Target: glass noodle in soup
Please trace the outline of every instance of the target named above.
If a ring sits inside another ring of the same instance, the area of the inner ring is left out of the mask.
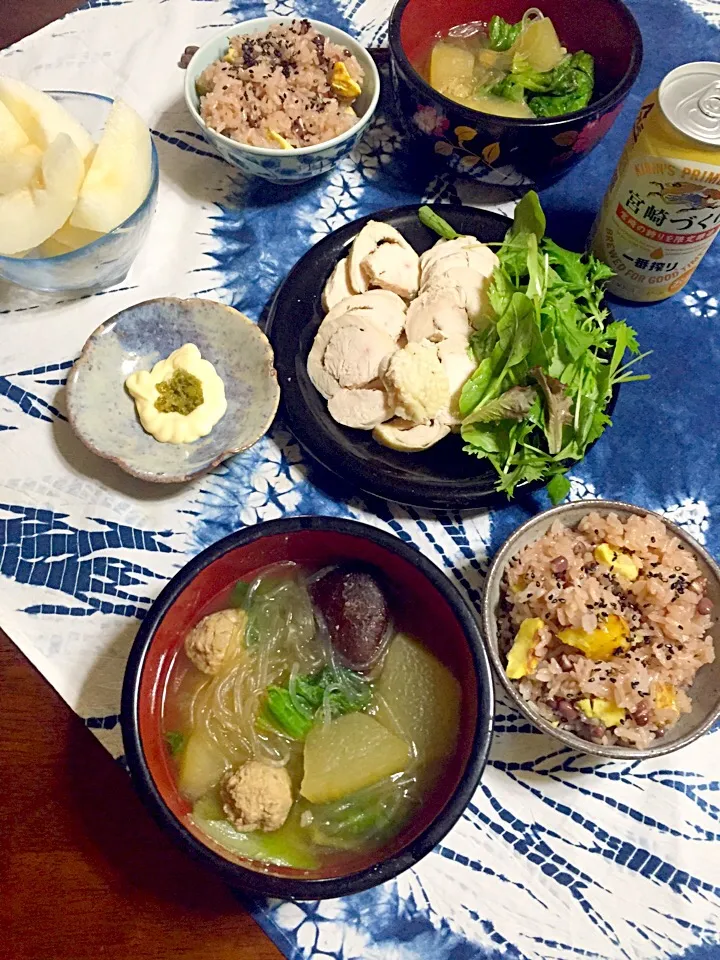
[[[525,119],[559,116],[584,108],[591,101],[594,85],[594,61],[591,55],[582,51],[570,54],[563,45],[550,18],[544,16],[538,8],[530,8],[518,23],[511,24],[496,15],[487,23],[479,21],[453,26],[446,35],[438,35],[432,47],[425,75],[433,88],[450,99],[472,109],[495,115]]]
[[[374,568],[349,563],[318,570],[284,562],[262,571],[250,582],[239,582],[207,610],[184,639],[184,652],[176,659],[165,700],[163,722],[167,744],[174,759],[180,792],[191,802],[193,823],[216,843],[237,854],[263,863],[305,870],[344,869],[398,835],[438,781],[456,749],[462,692],[457,680],[417,637],[406,631],[402,608],[391,602],[391,589]]]

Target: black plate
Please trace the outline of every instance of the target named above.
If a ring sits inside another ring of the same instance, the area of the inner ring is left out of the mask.
[[[387,222],[399,230],[420,254],[436,243],[438,236],[420,223],[417,214],[419,204],[380,211],[348,224],[320,241],[300,259],[278,291],[270,309],[266,330],[273,346],[286,422],[309,455],[333,474],[362,491],[404,504],[440,509],[474,508],[508,504],[508,497],[495,491],[496,473],[489,464],[462,452],[462,439],[453,433],[426,452],[411,454],[394,451],[377,443],[370,432],[350,429],[337,424],[327,412],[327,402],[311,383],[306,368],[307,357],[323,315],[320,296],[329,274],[368,220]],[[484,242],[502,241],[512,221],[501,215],[465,206],[443,204],[438,212],[460,233],[473,235]],[[518,487],[518,493],[528,493],[545,485],[541,481]]]

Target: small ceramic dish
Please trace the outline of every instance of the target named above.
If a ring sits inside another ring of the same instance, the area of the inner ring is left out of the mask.
[[[637,759],[664,756],[692,743],[709,730],[720,716],[720,620],[715,620],[711,628],[717,660],[700,668],[690,690],[693,706],[692,713],[682,715],[676,725],[668,729],[666,735],[652,746],[644,749],[592,743],[568,731],[553,727],[532,705],[521,696],[516,685],[505,674],[505,658],[498,649],[497,618],[502,580],[507,565],[524,547],[540,539],[557,519],[569,527],[574,527],[589,513],[596,512],[603,516],[614,512],[624,521],[633,515],[644,517],[649,515],[657,518],[692,552],[708,584],[707,594],[716,612],[720,610],[720,567],[702,546],[681,528],[653,511],[616,501],[592,500],[566,504],[546,511],[528,520],[509,537],[495,556],[486,579],[483,602],[483,624],[486,643],[496,673],[512,702],[525,717],[543,732],[575,750],[604,758]]]
[[[380,92],[380,78],[376,65],[366,49],[347,33],[329,24],[310,19],[312,26],[331,41],[351,51],[358,61],[365,74],[361,93],[352,106],[358,116],[357,122],[348,130],[336,137],[316,145],[288,150],[263,148],[240,143],[211,129],[201,117],[196,82],[203,70],[226,53],[231,38],[238,35],[266,33],[272,26],[290,24],[292,17],[260,17],[239,23],[227,28],[198,49],[187,67],[185,81],[185,99],[193,119],[208,142],[223,158],[249,176],[256,176],[275,183],[298,183],[330,171],[340,159],[349,153],[363,134],[376,109]]]
[[[68,419],[76,435],[96,454],[114,462],[130,474],[145,480],[162,483],[181,483],[207,472],[226,459],[250,447],[267,432],[277,409],[280,393],[270,345],[262,331],[247,317],[230,307],[209,300],[162,298],[134,305],[107,320],[89,337],[66,382]],[[224,383],[228,410],[209,434],[191,444],[160,443],[143,429],[136,414],[135,404],[125,388],[125,380],[133,372],[149,369],[185,343],[196,343],[203,357],[211,362]]]

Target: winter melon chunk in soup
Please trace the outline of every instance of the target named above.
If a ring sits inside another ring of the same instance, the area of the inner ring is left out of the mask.
[[[348,563],[318,570],[287,562],[261,571],[250,583],[240,582],[208,611],[199,611],[197,622],[184,638],[184,649],[175,664],[164,707],[165,736],[175,762],[179,788],[191,804],[194,824],[217,843],[242,856],[272,864],[306,870],[339,869],[388,842],[402,830],[432,790],[455,752],[460,719],[461,687],[451,672],[406,625],[401,602],[395,604],[392,588],[375,569]]]

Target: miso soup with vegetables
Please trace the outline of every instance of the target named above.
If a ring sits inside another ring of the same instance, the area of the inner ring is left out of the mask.
[[[584,108],[591,100],[595,82],[593,56],[583,51],[570,53],[563,45],[550,18],[544,16],[537,7],[526,11],[521,21],[512,25],[499,16],[493,16],[488,23],[477,21],[458,25],[436,39],[430,54],[427,76],[432,87],[448,98],[472,109],[495,115],[525,119],[560,116]]]
[[[179,789],[192,805],[192,821],[212,840],[238,855],[270,864],[305,870],[348,866],[398,835],[442,775],[455,750],[460,720],[461,688],[455,677],[406,626],[402,610],[394,603],[390,587],[374,568],[348,563],[316,570],[285,562],[262,571],[250,582],[239,582],[188,633],[170,679],[163,718],[167,748],[175,760]]]

